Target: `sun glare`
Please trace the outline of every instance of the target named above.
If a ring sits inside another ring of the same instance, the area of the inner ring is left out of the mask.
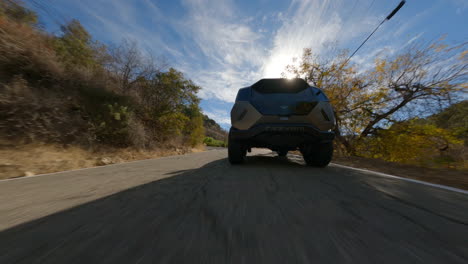
[[[282,75],[282,77],[284,77],[289,80],[293,79],[294,78],[295,78],[294,74],[293,74],[289,72],[284,72]]]
[[[284,78],[291,79],[295,77],[293,73],[289,72],[286,71],[286,67],[289,65],[293,64],[292,57],[293,56],[288,56],[282,55],[284,56],[276,56],[270,59],[270,60],[266,65],[263,72],[263,77],[268,78]]]

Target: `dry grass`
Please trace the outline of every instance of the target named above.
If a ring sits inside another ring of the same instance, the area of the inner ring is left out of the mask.
[[[202,141],[203,135],[193,134],[202,129],[202,121],[195,118],[191,119],[180,109],[164,115],[165,119],[155,112],[163,110],[153,107],[165,102],[153,102],[139,101],[135,93],[124,93],[118,88],[121,82],[119,74],[110,71],[107,65],[100,61],[100,57],[112,57],[105,50],[88,44],[80,48],[93,50],[91,55],[85,52],[81,55],[79,47],[69,45],[60,38],[55,37],[28,25],[16,22],[0,15],[0,138],[31,143],[43,142],[86,147],[100,147],[104,145],[116,147],[132,147],[140,149],[167,148],[168,141],[178,141],[170,144],[182,147],[193,144],[193,138],[198,142]],[[167,93],[172,104],[185,104],[190,103],[172,90],[177,89],[171,86]],[[181,81],[186,81],[182,74],[172,69],[173,73],[169,74],[167,78],[177,78]],[[194,96],[198,88],[194,86],[191,92]],[[150,93],[161,93],[164,89],[154,90]],[[62,52],[70,49],[79,54]],[[196,116],[197,109],[188,114]],[[173,131],[179,132],[174,135]]]
[[[31,17],[19,18],[0,11],[0,179],[89,167],[101,165],[187,153],[193,151],[190,147],[194,143],[193,138],[199,135],[193,133],[201,130],[202,120],[195,122],[187,116],[202,115],[196,108],[187,115],[179,109],[163,121],[156,112],[164,108],[153,107],[166,102],[162,101],[139,101],[135,94],[124,92],[120,86],[124,77],[127,82],[132,78],[123,76],[109,65],[118,63],[115,56],[104,46],[89,39],[79,37],[88,33],[75,20],[64,27],[73,26],[74,30],[65,30],[60,37],[48,33],[31,23],[24,22],[34,20],[34,11]],[[198,104],[198,100],[186,98],[195,98],[198,87],[191,85],[173,87],[173,81],[165,83],[168,89],[163,89],[158,85],[151,88],[153,93],[167,92],[160,98],[169,98],[174,105]],[[188,82],[181,73],[171,68],[164,76],[182,83]],[[151,63],[142,61],[133,70],[139,67],[157,67]],[[184,93],[185,98],[173,91],[177,88]],[[147,78],[150,74],[139,76],[139,80]],[[0,8],[5,8],[9,6],[1,3]],[[197,140],[202,141],[202,134]],[[27,7],[23,10],[27,15]],[[24,7],[19,3],[19,9]]]
[[[0,145],[0,179],[14,178],[54,172],[99,166],[125,162],[130,161],[147,159],[203,151],[203,147],[191,148],[172,148],[148,150],[140,150],[129,148],[102,148],[98,150],[91,151],[75,146],[63,147],[62,145],[54,144],[35,143],[29,144],[14,144],[10,142],[2,142]]]
[[[26,75],[31,78],[54,78],[62,75],[63,69],[58,62],[52,47],[50,39],[31,27],[20,23],[13,22],[8,19],[0,17],[0,62],[2,73],[7,73],[11,76],[18,74]]]

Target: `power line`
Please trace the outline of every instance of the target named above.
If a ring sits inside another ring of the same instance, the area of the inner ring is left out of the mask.
[[[380,27],[384,22],[391,19],[403,6],[406,2],[406,0],[402,0],[396,8],[379,24],[372,32],[359,46],[345,61],[340,68],[340,69],[349,62],[349,61],[357,52],[370,38]]]

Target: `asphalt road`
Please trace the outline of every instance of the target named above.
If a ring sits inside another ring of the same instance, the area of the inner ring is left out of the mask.
[[[230,166],[226,159],[226,150],[222,149],[192,154],[0,182],[0,263],[380,263],[468,263],[468,195],[395,179],[387,178],[333,166],[322,169],[306,167],[298,157],[278,158],[271,154],[256,153],[243,166]]]

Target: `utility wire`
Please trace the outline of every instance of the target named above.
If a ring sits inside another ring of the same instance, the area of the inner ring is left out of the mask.
[[[347,59],[343,64],[347,64],[348,62],[357,52],[370,38],[380,27],[387,19],[384,19],[372,32],[360,45]]]
[[[406,2],[406,0],[402,0],[396,8],[379,24],[372,32],[360,45],[345,61],[340,68],[340,69],[349,62],[349,61],[357,52],[370,38],[380,27],[384,22],[391,19],[403,6]]]

